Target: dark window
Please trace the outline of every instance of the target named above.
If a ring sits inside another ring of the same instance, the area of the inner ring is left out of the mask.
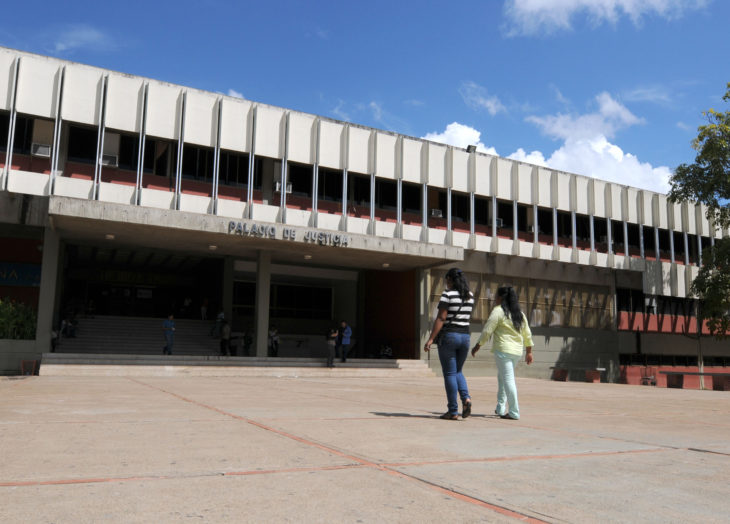
[[[611,223],[611,229],[613,245],[613,251],[617,253],[624,254],[625,252],[625,245],[623,223],[622,221],[614,220]]]
[[[596,246],[596,251],[603,253],[608,253],[608,233],[607,220],[604,218],[594,218],[594,231]]]
[[[227,151],[221,151],[220,155],[219,178],[219,183],[223,185],[232,186],[247,186],[248,182],[248,170],[249,158],[248,154],[242,153],[238,153]]]
[[[291,185],[291,191],[293,195],[309,197],[312,197],[313,166],[309,165],[290,162],[287,165],[287,183]]]
[[[288,318],[332,320],[332,288],[283,284],[271,284],[271,318]]]
[[[617,288],[616,291],[617,307],[618,311],[636,312],[643,313],[645,308],[645,296],[642,290],[621,288]]]
[[[563,238],[572,238],[572,226],[571,213],[564,211],[557,211],[558,225],[558,237]]]
[[[121,169],[131,170],[136,171],[138,162],[139,152],[139,137],[125,134],[120,134],[118,166]]]
[[[548,235],[552,236],[553,232],[553,218],[552,209],[538,208],[537,220],[538,230],[539,234],[544,235]]]
[[[17,115],[16,117],[13,150],[14,153],[23,154],[30,154],[31,150],[32,138],[34,119]]]
[[[343,184],[343,171],[328,169],[320,167],[318,171],[319,172],[318,189],[318,198],[324,200],[341,202],[342,198]]]
[[[370,206],[370,176],[352,173],[348,173],[348,203],[351,205],[366,206]]]
[[[0,151],[7,151],[7,143],[9,135],[9,127],[10,117],[9,113],[4,112],[0,112]]]
[[[375,189],[375,207],[388,210],[395,210],[397,207],[397,183],[393,180],[384,179],[380,178],[376,178]]]
[[[586,215],[580,214],[576,214],[576,235],[579,241],[587,242],[590,241],[590,217]]]
[[[628,223],[627,228],[629,248],[635,248],[637,256],[640,249],[640,232],[639,225],[632,223]]]
[[[90,128],[79,127],[71,125],[68,129],[68,160],[76,162],[89,163],[95,163],[96,159],[98,136],[98,130]]]
[[[685,250],[684,237],[683,233],[674,231],[676,232],[672,232],[674,244],[675,259],[680,262],[684,263],[685,259]]]
[[[644,251],[645,257],[655,257],[655,243],[654,228],[649,226],[641,226],[643,233]]]
[[[514,223],[513,216],[513,202],[497,201],[497,218],[501,220],[503,225],[500,227],[507,228],[512,228]]]
[[[475,214],[474,218],[475,224],[482,225],[491,225],[489,218],[489,199],[481,197],[475,196]]]
[[[214,151],[213,149],[184,144],[183,148],[182,177],[190,179],[211,182],[213,178],[214,158]]]
[[[661,258],[670,259],[670,232],[666,229],[659,229],[659,240],[660,254]]]
[[[532,224],[528,224],[528,212],[529,206],[524,205],[522,204],[518,204],[517,209],[518,231],[524,232],[528,232],[529,228]]]
[[[409,213],[420,214],[422,209],[422,187],[421,185],[404,182],[402,184],[402,204],[404,212]]]
[[[458,193],[451,191],[452,200],[451,213],[453,219],[464,222],[469,222],[470,218],[470,207],[468,195]]]
[[[144,163],[144,171],[154,175],[174,178],[177,166],[177,143],[161,139],[146,138],[145,140]]]

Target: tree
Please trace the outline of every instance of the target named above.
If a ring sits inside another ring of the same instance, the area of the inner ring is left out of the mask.
[[[714,227],[726,229],[730,226],[730,111],[721,112],[710,109],[702,114],[709,123],[699,127],[697,137],[692,141],[692,146],[697,152],[694,163],[679,165],[670,180],[671,188],[668,199],[672,202],[689,202],[705,204],[707,211],[707,218]],[[698,336],[700,336],[703,321],[707,320],[711,333],[720,339],[726,337],[730,328],[730,238],[723,238],[716,241],[714,247],[703,252],[703,264],[690,289],[691,294],[701,300],[701,307],[698,311]],[[730,82],[722,99],[730,103]]]

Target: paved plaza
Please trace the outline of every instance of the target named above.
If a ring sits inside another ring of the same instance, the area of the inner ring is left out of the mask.
[[[453,422],[437,419],[446,408],[442,379],[331,378],[0,377],[0,522],[36,523],[131,522],[521,522],[727,522],[730,517],[730,392],[681,390],[611,384],[564,383],[518,378],[522,415],[521,421],[502,420],[493,415],[496,377],[469,378],[475,410],[470,418]]]

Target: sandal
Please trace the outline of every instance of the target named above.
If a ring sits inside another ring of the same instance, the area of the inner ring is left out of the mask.
[[[458,414],[450,414],[449,412],[445,412],[447,413],[442,414],[439,418],[447,420],[458,420]]]
[[[469,417],[471,413],[472,403],[471,399],[469,399],[463,403],[462,416],[462,418],[466,418]]]

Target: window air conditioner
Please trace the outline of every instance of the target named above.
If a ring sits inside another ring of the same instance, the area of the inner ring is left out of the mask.
[[[442,210],[437,208],[430,210],[430,216],[433,218],[442,218],[443,216]]]
[[[277,181],[274,188],[275,192],[281,192],[281,182]],[[292,184],[287,182],[286,187],[286,194],[288,194],[292,193]]]
[[[32,143],[31,148],[31,155],[41,157],[50,158],[51,154],[51,145],[48,144]]]
[[[101,165],[106,166],[113,167],[117,167],[118,165],[118,156],[116,155],[110,155],[106,154],[102,156]]]
[[[533,225],[529,225],[528,228],[528,232],[530,233],[534,233],[535,231],[535,226]],[[540,231],[538,228],[538,233],[540,233]]]
[[[503,219],[499,218],[496,218],[495,220],[497,229],[498,228],[502,228],[504,226]]]

